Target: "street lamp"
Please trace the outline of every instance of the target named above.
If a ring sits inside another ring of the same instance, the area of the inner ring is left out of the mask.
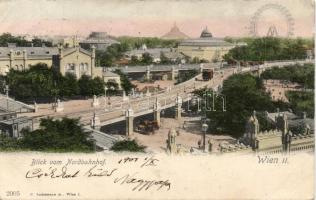
[[[202,126],[203,136],[202,141],[203,139],[203,148],[205,152],[206,143],[205,145],[206,141],[206,132],[208,129],[208,125],[205,123],[203,123]]]

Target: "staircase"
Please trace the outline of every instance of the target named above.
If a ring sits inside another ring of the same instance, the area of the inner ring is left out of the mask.
[[[29,105],[19,101],[17,101],[9,97],[8,97],[1,95],[0,98],[0,110],[7,112],[21,112],[19,113],[26,112],[34,112],[35,110],[34,106]]]
[[[92,139],[93,138],[96,142],[96,146],[100,147],[104,150],[108,150],[112,147],[115,142],[123,139],[123,137],[110,135],[97,130],[90,128],[92,127],[85,126],[84,129],[89,132],[91,132]]]

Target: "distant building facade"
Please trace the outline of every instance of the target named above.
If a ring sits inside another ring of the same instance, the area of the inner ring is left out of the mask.
[[[144,53],[148,53],[153,59],[153,62],[156,63],[160,63],[161,61],[161,55],[163,55],[168,59],[173,62],[179,61],[179,63],[185,63],[185,56],[181,53],[178,52],[177,49],[173,48],[146,48],[148,47],[144,44],[143,44],[141,49],[137,49],[129,51],[128,50],[125,54],[125,58],[128,60],[131,60],[132,56],[134,56],[139,60],[141,60]]]
[[[95,46],[97,50],[106,50],[108,46],[112,45],[113,44],[117,44],[121,43],[113,38],[115,37],[110,36],[105,32],[92,32],[85,40],[81,40],[79,43],[80,45],[90,47]]]
[[[63,47],[59,47],[58,50],[58,54],[53,56],[53,67],[57,68],[63,76],[67,73],[71,73],[75,75],[78,79],[79,78],[83,75],[87,75],[93,77],[99,76],[102,77],[102,68],[97,68],[95,65],[95,48],[93,47],[91,52],[79,47],[80,46],[74,46],[76,47],[64,49]]]
[[[102,68],[97,68],[95,65],[95,48],[93,47],[91,52],[84,49],[74,43],[74,47],[66,48],[62,46],[56,47],[17,47],[14,45],[10,45],[7,47],[0,47],[0,75],[6,75],[10,69],[19,70],[26,70],[30,68],[30,66],[40,63],[43,63],[50,67],[52,66],[58,69],[63,76],[67,73],[71,73],[75,74],[78,79],[83,75],[88,75],[94,77],[98,76],[102,77]]]
[[[44,63],[48,65],[48,66],[52,66],[52,56],[58,54],[58,49],[55,47],[44,47],[46,46],[38,47],[18,47],[17,48],[15,44],[9,44],[8,47],[0,47],[0,75],[4,75],[9,72],[10,69],[20,70],[24,70],[29,69],[30,66],[39,63]]]
[[[103,74],[102,74],[104,82],[107,83],[109,82],[116,83],[118,86],[119,91],[121,88],[121,84],[120,75],[117,74],[107,70],[103,71]]]
[[[218,61],[222,60],[222,56],[228,53],[229,50],[235,47],[235,45],[225,41],[219,38],[214,38],[212,34],[208,31],[207,26],[202,32],[200,36],[200,38],[192,39],[188,39],[181,42],[178,47],[178,52],[180,52],[187,56],[188,56],[192,59],[195,58],[212,62],[213,61]]]

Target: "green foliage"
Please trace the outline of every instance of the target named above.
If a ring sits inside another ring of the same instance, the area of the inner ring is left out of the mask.
[[[131,37],[127,37],[123,36],[125,37],[120,37],[116,39],[121,43],[119,44],[113,44],[108,47],[106,51],[97,50],[96,53],[96,63],[101,66],[105,66],[109,67],[113,66],[114,62],[122,58],[123,58],[124,52],[134,49],[139,49],[144,43],[149,48],[153,48],[176,47],[178,43],[178,41],[174,40],[165,40],[157,38],[145,38]],[[139,60],[135,57],[130,59],[132,59],[130,63],[132,65],[141,65],[150,64],[152,63],[152,59],[150,55],[143,55],[143,56],[142,60]]]
[[[80,94],[84,96],[88,96],[99,95],[104,94],[104,88],[105,84],[103,80],[99,77],[95,77],[94,79],[91,79],[91,77],[86,75],[82,75],[78,82],[78,83],[80,90]]]
[[[44,43],[46,45],[44,46],[51,47],[52,45],[52,43],[48,41],[42,40],[38,38],[35,38],[30,42],[24,39],[23,37],[19,36],[18,37],[14,36],[9,33],[2,33],[4,34],[0,35],[0,46],[7,46],[7,43],[16,43],[17,46],[21,46],[25,47],[30,46],[33,44],[33,46],[37,47],[41,47]]]
[[[135,152],[145,152],[145,149],[146,147],[142,145],[140,145],[135,141],[137,140],[132,140],[128,139],[128,140],[119,141],[115,142],[111,149],[112,150],[116,152],[124,151]]]
[[[7,43],[16,43],[18,47],[19,46],[27,46],[28,42],[29,41],[27,41],[21,37],[17,37],[13,36],[9,33],[2,33],[4,34],[0,35],[0,46],[7,46]]]
[[[121,85],[122,89],[127,93],[125,94],[129,94],[131,92],[132,88],[133,88],[137,87],[131,83],[126,74],[125,75],[122,71],[118,70],[115,70],[115,73],[119,74],[120,76]]]
[[[287,90],[286,95],[289,100],[291,106],[290,106],[294,113],[295,113],[299,115],[303,112],[307,112],[306,113],[308,117],[314,118],[314,92],[295,91],[288,91]]]
[[[22,150],[19,145],[18,142],[19,141],[15,138],[9,137],[5,135],[1,134],[0,135],[0,151],[11,151]]]
[[[226,97],[226,112],[224,112],[220,109],[215,109],[217,111],[207,112],[207,116],[211,121],[212,127],[210,127],[212,131],[222,133],[229,134],[235,137],[239,137],[243,134],[246,122],[254,110],[259,111],[274,111],[274,106],[269,95],[265,93],[262,87],[262,82],[260,79],[250,75],[251,74],[237,74],[233,75],[224,81],[223,86],[222,94]],[[216,101],[216,107],[221,109],[222,102],[220,101]]]
[[[163,64],[171,64],[172,62],[170,59],[165,56],[164,52],[161,51],[160,54],[160,63]]]
[[[84,132],[82,127],[79,123],[79,119],[64,118],[61,120],[53,120],[51,117],[46,119],[42,119],[40,125],[40,129],[33,131],[24,130],[24,138],[20,139],[19,144],[22,148],[31,150],[36,151],[42,151],[65,152],[69,152],[73,151],[78,152],[90,152],[94,151],[94,145],[93,141],[89,137],[89,133]]]
[[[306,88],[314,88],[314,65],[312,64],[306,64],[303,66],[296,65],[294,66],[287,66],[282,68],[274,67],[265,71],[260,76],[264,79],[268,79],[285,80],[298,83],[303,85]]]
[[[19,71],[11,70],[7,75],[7,81],[9,85],[10,89],[10,95],[12,95],[16,98],[20,100],[31,100],[40,98],[44,98],[51,99],[54,97],[72,97],[77,95],[88,96],[104,94],[104,82],[101,78],[97,77],[93,79],[85,75],[80,78],[78,82],[74,74],[67,74],[63,76],[57,71],[48,67],[46,64],[40,63],[33,66],[31,66],[29,70],[23,71]]]
[[[106,51],[98,50],[96,52],[96,61],[98,65],[103,66],[109,67],[113,65],[114,61],[118,60],[123,57],[124,52],[128,51],[129,49],[127,44],[113,44],[109,46]]]
[[[153,58],[150,54],[146,52],[147,53],[143,53],[142,56],[141,63],[145,65],[148,65],[152,63],[153,62]]]
[[[79,94],[80,90],[78,82],[75,75],[70,73],[67,73],[63,79],[64,80],[60,82],[59,87],[60,88],[59,95],[62,96],[67,97],[71,97],[71,96]]]
[[[186,71],[179,74],[178,80],[176,84],[178,84],[186,81],[191,79],[197,75],[198,75],[198,70],[189,70],[191,71]]]
[[[24,136],[20,139],[12,138],[2,135],[0,135],[0,150],[4,151],[23,150],[39,151],[52,152],[93,152],[95,147],[94,143],[91,139],[89,133],[84,132],[83,128],[79,123],[79,119],[64,118],[60,120],[54,120],[51,118],[47,118],[45,119],[41,119],[40,128],[34,131],[24,130],[22,132]]]
[[[18,99],[32,99],[38,97],[40,98],[45,97],[52,97],[56,93],[55,89],[56,89],[54,80],[60,80],[61,75],[57,72],[56,72],[51,69],[49,69],[47,65],[40,62],[39,64],[32,66],[29,70],[25,71],[18,71],[12,70],[7,74],[7,78],[10,89],[10,94],[14,96]]]
[[[222,57],[227,61],[233,59],[243,61],[266,61],[279,60],[298,59],[302,59],[306,58],[306,49],[312,49],[314,45],[312,40],[305,40],[301,38],[291,39],[286,38],[264,37],[259,38],[248,38],[238,39],[226,38],[227,41],[236,42],[240,42],[242,41],[247,43],[249,45],[245,46],[236,47],[230,50],[229,53]]]
[[[267,131],[271,130],[276,129],[276,128],[275,124],[274,124],[266,118],[265,114],[263,113],[265,112],[258,112],[257,111],[256,116],[260,125],[260,127],[259,125],[260,131]]]
[[[112,95],[116,93],[118,91],[119,87],[118,83],[114,82],[110,82],[110,81],[105,84],[107,88],[107,93],[108,95]]]

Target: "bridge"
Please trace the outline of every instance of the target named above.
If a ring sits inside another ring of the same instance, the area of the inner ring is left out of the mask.
[[[228,68],[219,69],[214,67],[214,76],[212,80],[208,81],[201,81],[201,74],[189,80],[162,91],[142,97],[128,97],[128,100],[123,100],[117,101],[109,106],[106,103],[104,107],[101,106],[75,112],[67,113],[53,113],[43,116],[38,116],[34,117],[34,124],[39,124],[39,119],[46,117],[60,118],[65,117],[76,118],[80,117],[80,121],[81,123],[87,131],[92,131],[92,136],[98,141],[97,143],[105,149],[109,148],[109,144],[114,141],[120,139],[112,135],[101,132],[100,127],[118,122],[125,121],[126,123],[126,136],[130,136],[133,132],[133,122],[135,117],[141,116],[153,113],[154,117],[158,124],[160,123],[160,112],[165,109],[175,107],[175,118],[180,119],[182,110],[182,103],[188,101],[192,98],[192,93],[194,90],[206,87],[216,90],[221,87],[224,80],[233,74],[238,73],[247,73],[249,72],[261,74],[265,70],[275,66],[282,67],[293,64],[299,64],[312,63],[312,61],[306,60],[300,60],[296,61],[267,62],[261,65],[249,67],[242,67],[235,66]],[[101,96],[99,99],[105,98]]]
[[[206,63],[202,64],[189,64],[167,65],[159,65],[137,66],[133,66],[117,67],[105,68],[105,70],[112,71],[119,70],[130,77],[138,76],[139,77],[145,76],[148,80],[155,75],[159,74],[162,75],[166,75],[169,79],[174,80],[181,72],[192,71],[197,71],[201,72],[204,69],[219,69],[222,65],[222,63]]]

